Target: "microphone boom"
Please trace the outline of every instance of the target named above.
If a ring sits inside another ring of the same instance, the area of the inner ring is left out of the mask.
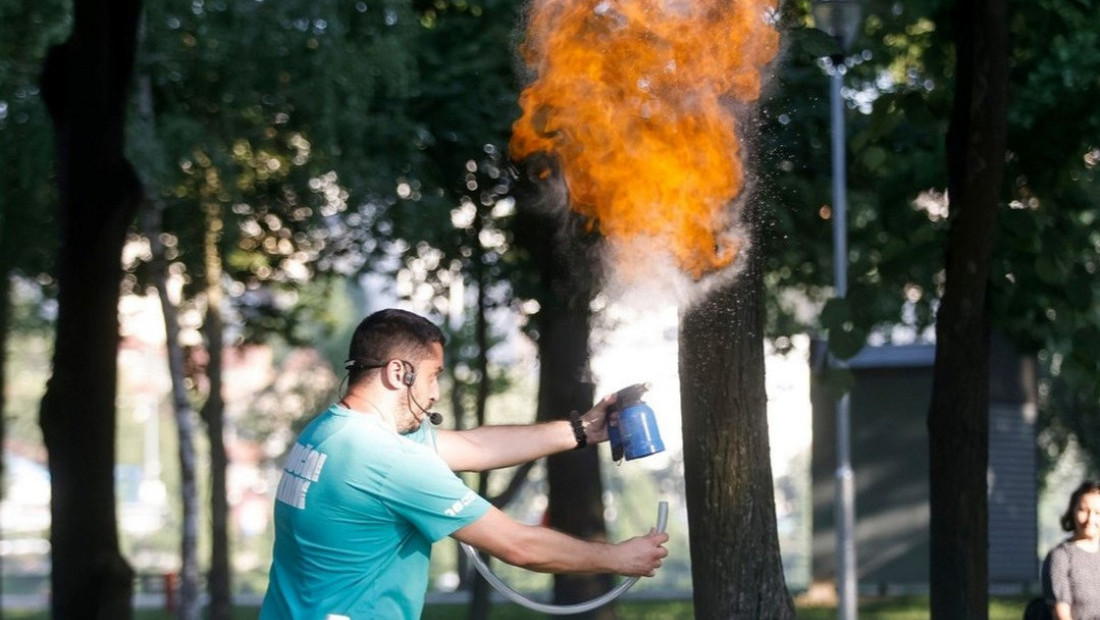
[[[437,426],[442,422],[443,418],[441,413],[429,411],[419,404],[419,403],[413,394],[410,385],[407,389],[410,400],[423,414],[427,416],[429,420],[432,424]],[[411,406],[410,411],[411,413]]]

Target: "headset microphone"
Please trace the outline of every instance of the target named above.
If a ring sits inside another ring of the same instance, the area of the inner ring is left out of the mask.
[[[412,401],[416,406],[419,409],[426,415],[432,424],[438,426],[443,421],[443,417],[441,413],[426,410],[425,408],[421,406],[412,393],[411,388],[409,388],[409,395]]]
[[[437,426],[442,423],[443,417],[441,413],[429,411],[420,405],[413,394],[411,389],[415,382],[417,374],[414,366],[409,362],[402,360],[401,361],[405,371],[402,377],[402,382],[407,388],[409,397],[414,404],[426,415],[432,424]]]

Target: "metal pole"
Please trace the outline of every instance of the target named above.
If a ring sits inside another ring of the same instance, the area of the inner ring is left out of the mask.
[[[855,497],[853,472],[850,460],[850,399],[847,393],[836,402],[836,424],[835,523],[837,535],[838,620],[855,620],[857,615],[856,590],[857,586],[854,529]],[[837,298],[844,299],[847,293],[847,261],[845,134],[844,111],[841,93],[843,70],[843,60],[834,57],[831,64],[830,95],[832,135],[833,211],[834,273]],[[845,368],[845,362],[834,360],[838,368]]]

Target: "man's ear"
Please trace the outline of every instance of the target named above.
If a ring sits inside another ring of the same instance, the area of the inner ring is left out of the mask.
[[[381,372],[381,376],[384,386],[390,389],[405,389],[406,385],[403,381],[406,374],[406,366],[402,361],[394,359],[387,362]]]

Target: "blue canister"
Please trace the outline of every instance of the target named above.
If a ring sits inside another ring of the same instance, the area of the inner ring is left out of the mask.
[[[660,452],[665,449],[658,430],[654,411],[645,402],[636,402],[623,408],[619,414],[618,424],[609,426],[609,437],[612,447],[613,458],[618,459],[620,455],[625,455],[626,461],[647,456]]]

